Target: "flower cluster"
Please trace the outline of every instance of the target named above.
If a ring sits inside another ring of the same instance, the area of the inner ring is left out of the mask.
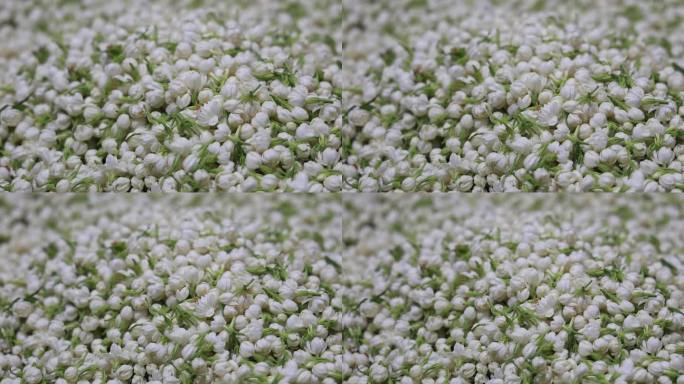
[[[3,261],[0,272],[0,383],[272,383],[334,383],[349,373],[354,356],[345,352],[344,324],[354,316],[344,317],[334,301],[339,283],[339,203],[325,199],[298,199],[292,196],[261,202],[258,197],[230,196],[230,200],[183,195],[179,198],[139,196],[135,199],[91,197],[82,202],[60,197],[15,199],[11,208],[4,204],[1,223]]]
[[[470,197],[451,195],[414,195],[383,195],[344,196],[348,206],[343,234],[343,266],[350,274],[362,276],[352,287],[363,322],[356,324],[359,350],[369,356],[361,375],[354,375],[348,383],[501,383],[684,383],[684,238],[684,200],[659,197],[619,198],[599,196],[540,197],[531,195]]]
[[[421,0],[383,1],[345,0],[343,69],[349,85],[343,94],[344,124],[342,131],[348,177],[347,189],[366,191],[684,191],[684,60],[684,8],[681,1],[644,2],[627,0],[603,1],[458,1]]]
[[[587,1],[525,0],[515,3],[496,1],[394,0],[193,1],[119,2],[94,1],[83,8],[73,2],[13,1],[2,12],[0,65],[0,187],[5,190],[72,191],[396,191],[678,191],[684,190],[684,60],[684,8],[680,0],[645,2],[634,0]]]
[[[331,197],[281,195],[264,201],[259,195],[206,196],[19,196],[10,203],[0,201],[0,383],[225,383],[361,384],[562,383],[592,382],[684,384],[684,240],[684,205],[681,198],[651,197],[573,196],[562,199],[528,195],[501,197],[343,195]]]
[[[327,0],[279,2],[264,0],[246,2],[206,1],[116,2],[97,0],[83,7],[79,2],[34,1],[5,3],[0,16],[8,19],[0,34],[3,41],[0,59],[0,188],[11,191],[229,191],[336,191],[342,188],[342,176],[338,165],[340,157],[341,95],[339,50],[340,3]]]

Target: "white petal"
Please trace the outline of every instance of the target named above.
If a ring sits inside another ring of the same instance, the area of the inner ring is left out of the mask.
[[[560,104],[555,101],[544,106],[541,110],[539,116],[539,121],[543,124],[547,126],[552,126],[558,124],[558,117],[560,110]]]
[[[200,110],[198,114],[197,121],[200,125],[209,127],[210,126],[214,126],[218,124],[221,105],[218,101],[212,100],[200,108]]]
[[[644,96],[644,91],[640,88],[631,88],[625,97],[625,103],[630,106],[633,107],[639,107],[640,103]]]

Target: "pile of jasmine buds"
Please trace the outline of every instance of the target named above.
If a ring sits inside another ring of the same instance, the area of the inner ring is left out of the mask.
[[[51,2],[33,1],[5,3],[0,11],[0,39],[0,170],[0,188],[9,191],[260,191],[324,192],[341,190],[340,149],[341,104],[340,61],[341,3],[327,0],[260,1],[127,1]]]
[[[346,205],[343,235],[343,267],[350,274],[360,276],[351,288],[364,321],[355,324],[358,349],[369,358],[358,374],[354,374],[348,383],[664,383],[684,383],[684,243],[684,207],[682,199],[655,197],[624,198],[588,196],[542,197],[532,195],[472,197],[449,195],[345,196]]]
[[[344,189],[370,191],[684,191],[684,104],[684,4],[680,1],[645,2],[628,0],[576,1],[531,0],[518,2],[417,0],[385,1],[343,0],[345,12],[343,66],[348,85],[343,95],[344,124],[342,138],[349,175]]]
[[[682,191],[684,184],[682,160],[684,69],[684,7],[680,1],[642,2],[634,0],[610,0],[605,2],[544,0],[455,2],[443,0],[368,1],[364,0],[222,1],[212,0],[137,2],[90,1],[84,8],[75,3],[34,1],[9,3],[0,14],[2,43],[0,54],[0,187],[5,190],[78,191],[432,191]]]
[[[78,195],[47,198],[22,197],[0,202],[0,254],[0,384],[39,383],[339,383],[627,383],[684,383],[684,241],[684,213],[681,199],[650,196],[635,198],[583,196],[556,198],[529,195],[509,197],[409,196],[276,197],[265,201],[258,196],[155,196],[107,197]]]
[[[234,195],[221,198],[183,195],[177,198],[139,196],[134,199],[76,195],[67,197],[13,199],[12,206],[2,200],[0,251],[3,255],[0,278],[0,383],[289,383],[336,383],[348,375],[355,357],[345,348],[344,323],[354,319],[353,312],[345,317],[335,298],[340,290],[340,205],[337,201],[321,198],[274,198],[264,202],[256,196]]]

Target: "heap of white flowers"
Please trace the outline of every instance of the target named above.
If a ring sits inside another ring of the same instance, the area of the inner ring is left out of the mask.
[[[369,359],[348,383],[490,383],[494,384],[545,383],[684,383],[684,237],[684,200],[652,196],[620,198],[593,195],[554,197],[522,195],[464,197],[453,195],[343,196],[346,202],[342,265],[352,275],[363,276],[350,287],[363,321],[355,325],[356,346]]]
[[[85,2],[32,0],[9,2],[0,12],[0,185],[3,190],[76,191],[395,191],[680,191],[684,190],[684,4],[680,1],[609,0],[605,1],[520,0],[515,2],[432,0],[255,0],[110,1],[92,0]]]
[[[135,199],[91,197],[79,202],[60,197],[14,199],[12,209],[4,206],[0,221],[2,262],[0,274],[0,383],[211,383],[338,382],[351,372],[355,356],[345,350],[344,324],[354,316],[343,317],[340,305],[334,301],[342,277],[339,273],[340,204],[321,198],[276,198],[263,202],[259,196],[197,197],[186,195],[176,198],[139,196]]]
[[[678,0],[653,2],[636,0],[582,1],[527,0],[514,2],[488,1],[404,0],[381,1],[343,0],[345,10],[343,68],[347,78],[343,102],[346,122],[342,130],[348,181],[345,189],[367,191],[417,190],[490,191],[684,191],[684,3]]]
[[[2,21],[0,55],[0,188],[11,191],[193,191],[200,190],[257,191],[336,191],[341,189],[340,152],[341,102],[339,49],[340,3],[327,0],[275,1],[113,1],[98,0],[86,2],[46,1],[6,2],[0,11]]]
[[[265,200],[260,196],[87,196],[17,197],[0,203],[0,384],[77,383],[283,383],[431,384],[492,383],[684,383],[684,239],[683,200],[661,197],[566,197],[516,196],[512,197],[394,196],[345,195],[337,198],[280,196]]]

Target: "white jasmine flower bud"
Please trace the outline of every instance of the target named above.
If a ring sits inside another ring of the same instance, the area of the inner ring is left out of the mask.
[[[116,375],[119,380],[125,381],[130,380],[133,375],[134,371],[132,366],[128,365],[124,364],[126,365],[121,365],[116,371]]]
[[[187,344],[182,348],[181,353],[181,355],[185,361],[189,359],[196,353],[197,349],[197,347],[193,344]]]
[[[323,184],[326,189],[332,192],[334,192],[338,191],[342,188],[343,180],[341,175],[332,175],[325,178]]]
[[[115,179],[113,183],[112,184],[112,190],[116,192],[125,192],[129,190],[130,188],[130,179],[126,177],[118,177],[120,178]]]
[[[592,343],[586,340],[582,340],[579,344],[578,348],[578,352],[582,357],[589,356],[593,351],[593,347]]]
[[[462,365],[460,369],[460,373],[463,377],[467,378],[471,378],[475,375],[476,369],[475,365],[471,363],[467,363]]]
[[[362,126],[366,124],[369,120],[370,116],[367,111],[359,108],[355,108],[349,112],[348,118],[350,123],[356,126]]]
[[[254,344],[248,341],[242,341],[239,348],[239,353],[241,357],[246,358],[252,357],[255,352],[255,349]]]
[[[339,158],[339,153],[335,150],[331,148],[327,148],[322,152],[321,157],[321,163],[326,166],[332,167],[335,163],[336,164]]]
[[[30,303],[22,300],[17,302],[12,306],[12,309],[15,315],[21,318],[25,318],[29,316],[33,311],[33,305]]]
[[[654,158],[655,159],[653,160],[662,165],[666,165],[670,163],[674,158],[674,155],[671,149],[666,147],[661,147],[655,154]]]
[[[116,121],[116,125],[119,129],[126,130],[131,127],[131,122],[129,116],[125,114],[122,114],[118,116]]]
[[[320,355],[326,348],[326,343],[320,338],[317,337],[313,339],[310,342],[307,347],[307,351],[313,355]]]
[[[218,298],[215,292],[210,292],[201,297],[197,305],[196,312],[199,317],[203,317],[205,318],[213,316],[216,304],[217,304]]]
[[[560,102],[554,101],[548,104],[547,104],[541,109],[539,117],[539,121],[544,125],[549,126],[555,126],[558,122],[558,118],[561,108]]]
[[[201,89],[203,82],[202,76],[199,72],[195,71],[187,71],[182,73],[179,77],[184,86],[188,88],[188,90],[193,91],[197,91]]]
[[[23,113],[16,109],[12,108],[8,108],[0,113],[0,121],[10,127],[16,127],[23,119]]]
[[[631,121],[643,121],[645,117],[644,113],[639,109],[635,108],[630,108],[628,112],[628,115]]]
[[[261,161],[262,161],[261,157],[258,153],[254,152],[249,152],[246,157],[245,162],[245,167],[250,170],[253,170],[258,169],[261,165]]]
[[[648,353],[653,354],[655,354],[661,348],[662,344],[660,340],[654,337],[650,337],[646,342],[645,345],[645,349]]]
[[[203,126],[208,127],[216,126],[219,122],[219,118],[222,112],[222,106],[220,100],[216,99],[213,99],[202,106],[199,111],[197,118],[197,123]]]
[[[43,378],[42,372],[37,368],[33,366],[28,366],[23,369],[23,380],[24,380],[28,383],[32,384],[36,384],[40,382]]]
[[[381,382],[386,380],[388,376],[388,372],[386,368],[384,366],[377,364],[373,364],[371,367],[371,372],[370,374],[373,381],[377,382]]]
[[[588,339],[586,340],[592,341],[596,340],[599,336],[600,332],[600,323],[596,321],[590,321],[580,332]]]

